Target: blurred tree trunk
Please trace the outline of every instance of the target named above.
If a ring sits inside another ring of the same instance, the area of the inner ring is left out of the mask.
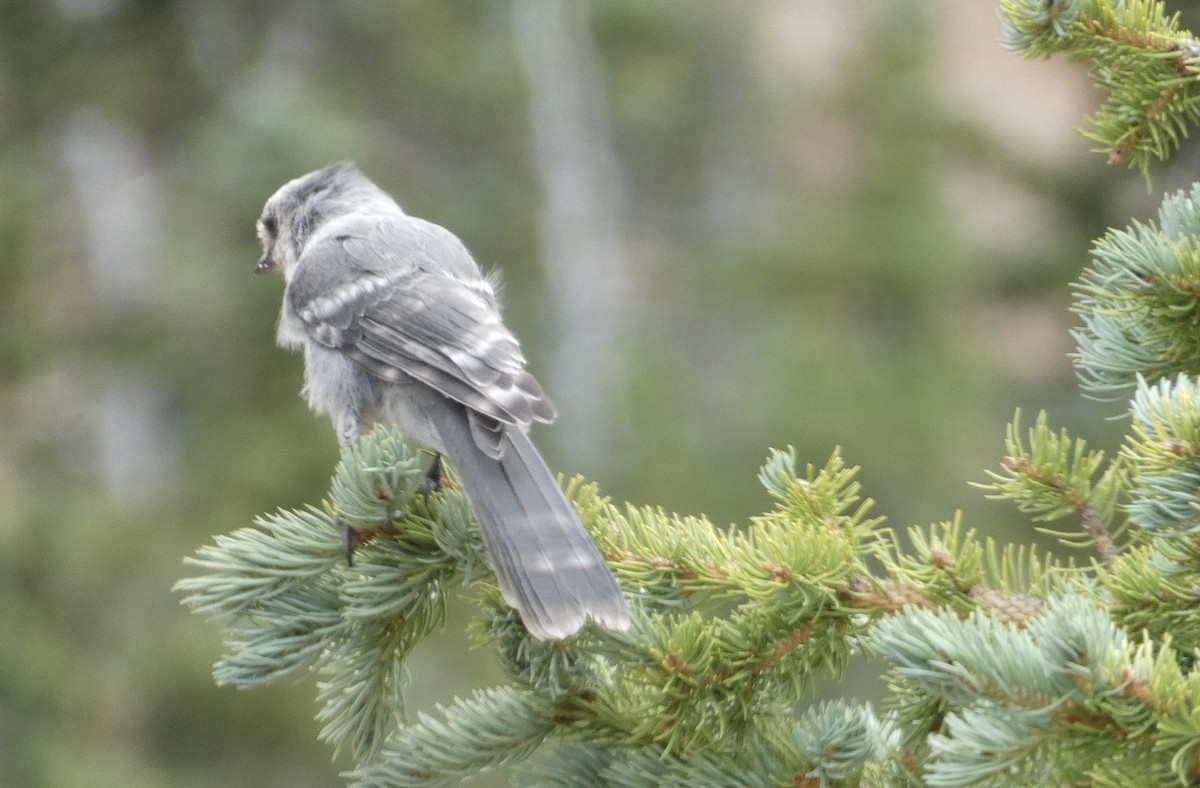
[[[613,142],[602,64],[591,32],[587,6],[548,0],[515,0],[513,7],[513,29],[516,48],[528,80],[535,161],[545,194],[541,224],[541,251],[551,293],[550,318],[555,343],[547,388],[563,407],[573,428],[552,431],[565,454],[604,465],[622,427],[629,371],[630,301],[625,225],[627,190]]]
[[[162,290],[162,275],[156,263],[163,255],[165,219],[161,212],[162,189],[147,146],[137,130],[96,109],[81,108],[71,115],[58,134],[59,155],[69,180],[80,221],[80,253],[90,281],[92,302],[104,316],[118,316],[121,321],[145,318]],[[69,412],[83,412],[92,437],[87,466],[94,467],[108,494],[124,505],[147,504],[178,480],[180,462],[169,388],[138,363],[70,365],[60,371],[67,379],[62,389],[67,395]],[[79,441],[63,438],[64,446]]]

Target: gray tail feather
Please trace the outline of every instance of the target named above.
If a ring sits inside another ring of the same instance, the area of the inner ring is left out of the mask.
[[[556,640],[575,634],[589,619],[607,630],[626,630],[630,622],[627,605],[617,582],[576,513],[528,437],[519,428],[507,428],[500,440],[500,458],[489,457],[474,441],[465,411],[454,407],[437,424],[450,462],[455,466],[479,522],[487,551],[505,600],[517,609],[527,630],[537,639]]]

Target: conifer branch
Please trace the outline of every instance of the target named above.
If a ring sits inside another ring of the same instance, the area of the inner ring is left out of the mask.
[[[1081,529],[1098,552],[1104,565],[1112,565],[1119,553],[1107,526],[1115,514],[1117,498],[1122,491],[1123,469],[1119,463],[1111,463],[1097,482],[1092,480],[1104,465],[1104,452],[1088,452],[1084,440],[1072,441],[1064,430],[1057,435],[1050,431],[1045,412],[1040,413],[1026,445],[1020,434],[1020,414],[1018,410],[1008,428],[1006,442],[1007,454],[1003,461],[1005,473],[988,472],[995,482],[978,487],[996,491],[987,497],[1014,501],[1020,511],[1030,514],[1035,522],[1053,521],[1074,513],[1079,519]],[[1040,531],[1053,535],[1068,546],[1083,546],[1077,534],[1039,527]]]
[[[639,589],[635,629],[625,635],[587,630],[566,643],[533,641],[502,600],[482,557],[482,548],[467,503],[455,484],[428,498],[420,492],[421,462],[394,433],[380,428],[343,453],[324,509],[277,513],[204,549],[194,561],[206,574],[180,582],[186,603],[224,623],[230,655],[217,665],[220,679],[247,687],[307,669],[317,673],[322,737],[336,746],[349,745],[362,784],[401,785],[421,774],[465,775],[507,764],[515,752],[529,753],[551,733],[622,747],[635,743],[692,764],[690,752],[724,743],[767,741],[820,673],[839,673],[849,656],[852,634],[864,632],[869,622],[841,598],[850,578],[862,574],[865,544],[875,539],[878,521],[866,517],[870,502],[860,503],[854,473],[835,455],[825,467],[797,476],[794,451],[774,453],[762,472],[776,506],[743,529],[718,529],[702,519],[671,516],[657,510],[616,507],[578,479],[568,485],[569,496],[623,582]],[[440,623],[449,586],[466,581],[478,586],[484,615],[475,636],[495,644],[522,695],[498,689],[443,710],[447,720],[440,728],[427,717],[406,723],[404,665],[413,648]],[[528,718],[532,727],[502,746],[480,751],[480,740],[496,740],[487,718],[503,703],[544,710]],[[338,539],[340,521],[376,532],[347,566]],[[449,737],[437,755],[398,753],[439,736]]]
[[[420,713],[415,723],[401,727],[382,749],[379,757],[349,773],[354,788],[417,788],[423,786],[454,784],[528,758],[554,729],[551,719],[551,705],[536,693],[510,688],[500,688],[477,693],[470,698],[457,700],[448,707],[438,707],[443,719]]]
[[[1158,211],[1158,222],[1136,223],[1124,230],[1110,230],[1092,249],[1093,264],[1076,284],[1073,310],[1083,319],[1083,326],[1073,332],[1077,345],[1076,361],[1083,386],[1095,395],[1111,397],[1135,389],[1139,376],[1151,382],[1184,374],[1200,375],[1200,300],[1200,210],[1200,184],[1188,191],[1167,195]]]
[[[1091,62],[1090,77],[1107,98],[1103,107],[1088,120],[1086,136],[1096,142],[1112,164],[1125,163],[1147,173],[1151,159],[1164,160],[1177,150],[1182,136],[1200,120],[1200,67],[1196,58],[1200,45],[1190,32],[1180,29],[1178,15],[1166,16],[1162,2],[1150,0],[1117,3],[1110,0],[1001,0],[1004,47],[1029,57],[1044,57],[1060,52]]]

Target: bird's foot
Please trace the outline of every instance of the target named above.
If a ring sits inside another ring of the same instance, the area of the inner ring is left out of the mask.
[[[443,470],[443,459],[441,453],[435,453],[434,458],[425,475],[422,485],[422,490],[423,494],[427,500],[430,495],[440,490],[444,483]]]
[[[395,534],[396,530],[389,520],[376,527],[356,529],[347,522],[339,517],[336,521],[336,525],[339,531],[342,547],[348,566],[353,566],[354,555],[358,545],[368,542],[380,535]]]

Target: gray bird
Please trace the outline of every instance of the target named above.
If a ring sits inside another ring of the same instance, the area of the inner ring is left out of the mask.
[[[515,338],[503,324],[493,288],[460,240],[442,227],[405,214],[396,202],[350,164],[342,162],[292,180],[270,197],[256,226],[264,251],[256,271],[281,271],[286,283],[276,341],[282,348],[304,351],[304,395],[312,411],[330,415],[341,446],[352,444],[375,423],[395,424],[412,443],[437,453],[430,474],[437,475],[442,454],[455,466],[480,525],[486,549],[505,600],[518,611],[527,630],[536,638],[555,641],[576,633],[588,619],[611,631],[629,627],[627,604],[611,571],[526,433],[532,422],[553,422],[557,410],[525,367],[526,361]]]

